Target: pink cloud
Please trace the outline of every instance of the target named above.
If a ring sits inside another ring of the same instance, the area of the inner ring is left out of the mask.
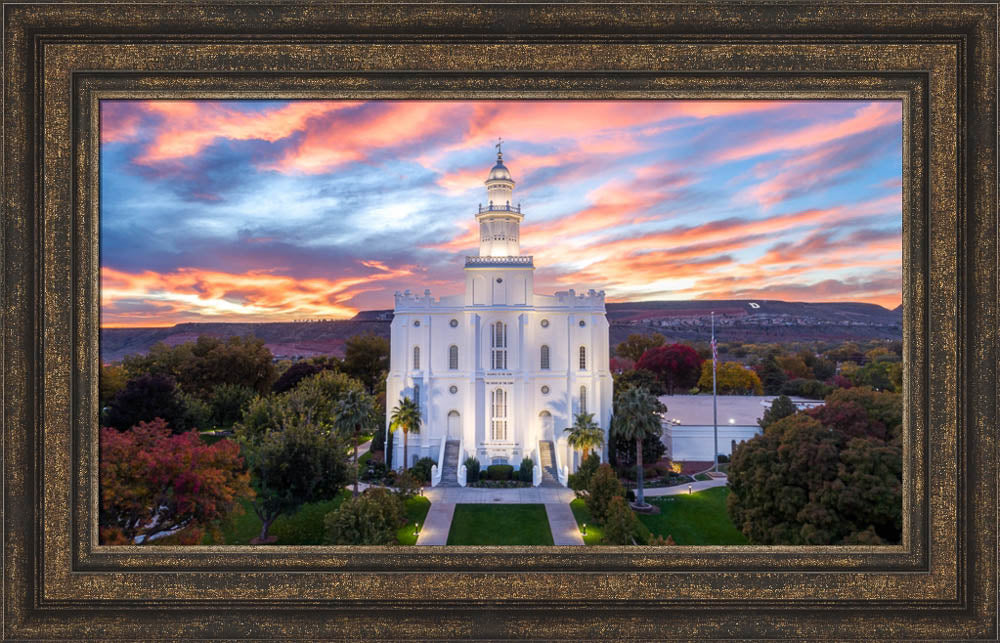
[[[714,155],[717,161],[730,161],[782,151],[809,148],[827,142],[872,130],[887,125],[900,122],[901,116],[901,105],[895,101],[869,104],[857,110],[851,117],[835,122],[810,125],[792,132],[772,134],[747,143],[728,148]]]

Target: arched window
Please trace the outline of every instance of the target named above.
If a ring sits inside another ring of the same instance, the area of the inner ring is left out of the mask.
[[[507,434],[507,405],[506,394],[503,389],[497,388],[492,391],[491,396],[491,436],[492,440],[501,441],[505,441]]]
[[[491,330],[491,370],[507,370],[507,327],[503,322],[498,321],[490,326]]]
[[[587,391],[586,386],[581,386],[579,394],[579,405],[580,413],[587,413]]]
[[[580,346],[579,351],[579,367],[581,371],[586,369],[586,346]]]
[[[420,405],[420,388],[418,384],[414,384],[413,391],[413,400],[418,409]]]
[[[420,350],[418,346],[413,346],[413,364],[412,369],[416,370],[420,369]]]
[[[458,347],[455,345],[451,345],[449,348],[449,369],[454,370],[458,369]]]
[[[540,368],[547,371],[550,367],[550,350],[548,345],[542,345],[540,349]]]

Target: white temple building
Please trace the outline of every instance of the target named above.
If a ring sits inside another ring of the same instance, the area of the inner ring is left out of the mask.
[[[464,258],[465,293],[434,298],[427,289],[420,295],[397,291],[391,331],[391,358],[386,391],[387,422],[402,396],[418,401],[423,422],[418,434],[409,434],[409,467],[419,458],[430,457],[437,463],[432,476],[432,484],[465,485],[465,458],[475,456],[484,470],[490,464],[512,464],[516,470],[525,456],[534,462],[533,484],[566,484],[567,475],[576,469],[581,455],[568,446],[564,429],[572,425],[575,413],[588,412],[607,433],[612,410],[612,378],[609,369],[609,325],[605,314],[605,292],[536,294],[533,288],[534,258],[520,254],[519,227],[524,215],[519,205],[513,205],[514,182],[498,147],[497,161],[485,182],[489,203],[475,214],[480,230],[479,255]],[[392,444],[392,465],[399,469],[403,463],[403,434],[396,430]]]

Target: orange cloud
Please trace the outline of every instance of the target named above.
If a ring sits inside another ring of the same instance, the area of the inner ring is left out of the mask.
[[[147,165],[195,155],[218,139],[277,141],[288,137],[304,128],[310,119],[361,104],[356,102],[336,101],[296,101],[279,108],[263,112],[244,112],[217,101],[194,101],[152,100],[136,104],[147,113],[160,117],[160,123],[155,129],[157,135],[135,162]],[[102,143],[109,141],[102,130]],[[114,137],[118,133],[113,130],[108,134]]]
[[[377,262],[364,262],[373,272],[369,275],[332,280],[319,278],[302,279],[261,270],[238,274],[192,268],[180,268],[168,273],[149,271],[130,273],[106,267],[101,270],[102,327],[121,327],[169,324],[195,316],[204,320],[219,321],[279,321],[302,317],[349,318],[359,311],[349,303],[356,296],[377,287],[376,283],[413,274],[409,267],[389,268]],[[137,311],[129,305],[141,301],[153,309],[148,313],[142,305]]]

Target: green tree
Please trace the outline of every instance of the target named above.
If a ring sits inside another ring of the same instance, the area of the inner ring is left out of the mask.
[[[586,459],[591,448],[602,448],[604,444],[604,431],[594,420],[593,413],[577,413],[574,418],[574,423],[572,427],[568,427],[564,431],[569,433],[567,440],[569,445],[575,449],[583,450],[583,458]]]
[[[729,483],[728,513],[733,522],[753,544],[801,544],[898,543],[901,535],[901,480],[902,462],[900,446],[870,437],[854,437],[841,431],[853,432],[859,425],[858,411],[865,412],[861,404],[846,400],[833,404],[828,416],[818,420],[812,413],[797,413],[773,422],[759,435],[741,444],[734,453],[728,473]],[[870,417],[864,422],[882,423]]]
[[[327,514],[324,523],[326,531],[326,543],[336,545],[397,545],[396,531],[406,519],[403,501],[401,497],[383,488],[374,487],[367,490],[364,494],[350,498],[344,502],[334,511]]]
[[[601,464],[599,456],[595,453],[591,453],[590,455],[583,458],[577,471],[569,475],[567,485],[576,492],[586,491],[589,487],[591,478],[594,473]],[[583,495],[578,493],[577,496]]]
[[[625,341],[619,344],[615,349],[616,356],[626,358],[631,360],[636,363],[648,349],[663,346],[666,340],[664,336],[658,333],[653,333],[649,335],[635,333],[628,336]]]
[[[610,503],[614,497],[625,497],[625,491],[609,464],[601,464],[590,477],[585,499],[585,503],[594,520],[602,524],[607,517]]]
[[[238,384],[221,384],[212,391],[208,402],[211,412],[211,422],[218,427],[229,428],[239,420],[257,394],[252,388]]]
[[[345,343],[345,355],[342,367],[345,373],[361,381],[369,393],[374,394],[380,378],[389,369],[389,339],[372,334],[351,336]]]
[[[787,374],[778,363],[776,353],[771,352],[763,361],[760,367],[759,376],[763,386],[764,393],[768,395],[777,395],[781,394],[782,389],[788,378]]]
[[[638,519],[623,497],[615,495],[609,503],[606,517],[603,524],[603,543],[614,545],[632,545],[634,535],[638,526]]]
[[[666,393],[666,390],[661,382],[653,372],[645,369],[630,369],[618,374],[613,375],[613,383],[616,394],[622,392],[627,388],[640,387],[645,388],[655,395],[661,395]]]
[[[617,396],[614,402],[614,413],[610,430],[617,436],[626,441],[634,441],[636,448],[637,482],[637,503],[644,506],[643,471],[643,441],[650,436],[660,437],[662,433],[661,413],[665,413],[668,409],[657,398],[643,388],[632,388]]]
[[[280,427],[268,430],[259,436],[247,436],[237,433],[244,454],[247,459],[256,496],[253,507],[262,525],[261,532],[256,541],[261,544],[269,542],[268,530],[273,521],[282,514],[291,514],[304,504],[332,498],[348,481],[345,445],[335,434],[300,417]]]
[[[765,430],[772,424],[783,418],[793,415],[797,412],[797,408],[788,396],[782,395],[772,401],[771,405],[765,410],[762,416],[757,423]]]
[[[404,439],[403,470],[407,469],[408,447],[408,435],[411,431],[416,434],[419,433],[421,421],[421,414],[418,404],[412,399],[404,396],[393,410],[390,420],[390,429],[394,431],[398,429],[403,432]]]
[[[336,417],[334,424],[337,430],[342,436],[349,437],[353,445],[354,483],[353,496],[358,497],[358,480],[359,476],[358,463],[358,443],[363,427],[368,426],[374,421],[375,413],[374,401],[371,396],[362,391],[348,390],[337,401],[335,409]]]
[[[233,384],[246,386],[261,394],[269,392],[277,374],[272,355],[261,340],[254,337],[230,337],[224,340],[203,334],[196,341],[169,347],[161,342],[154,345],[146,355],[126,357],[122,364],[132,377],[144,374],[157,374],[171,376],[183,390],[207,401],[216,385]]]

